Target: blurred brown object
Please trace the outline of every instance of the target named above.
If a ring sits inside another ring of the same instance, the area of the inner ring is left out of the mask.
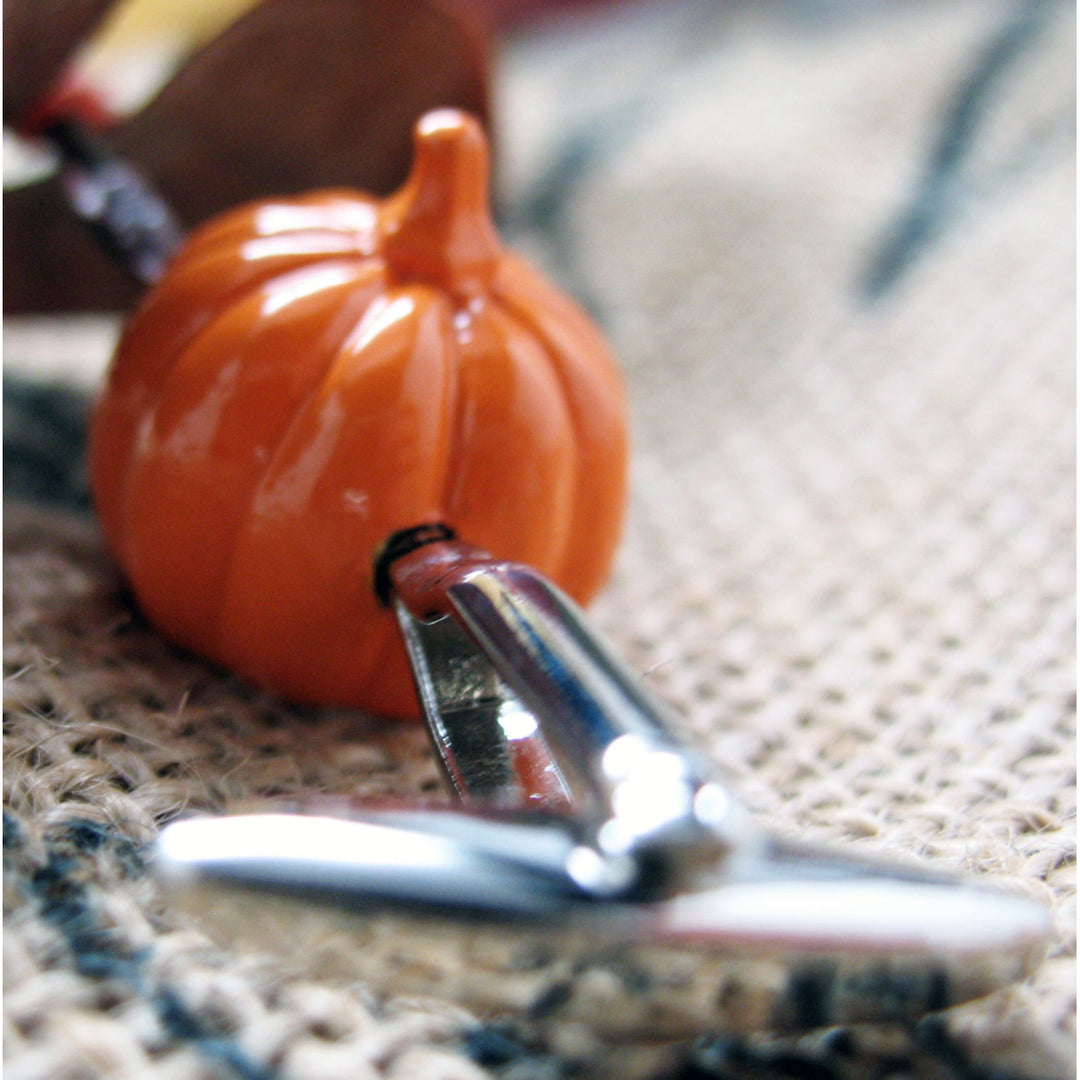
[[[489,121],[487,34],[469,5],[445,0],[265,0],[194,54],[151,103],[104,136],[108,145],[144,173],[188,228],[227,208],[252,198],[343,185],[386,195],[403,181],[411,155],[411,126],[417,117],[431,108],[453,105]],[[68,208],[57,177],[4,193],[4,313],[127,309],[141,292],[107,257]],[[29,109],[106,6],[89,0],[5,0],[5,109]],[[54,38],[48,48],[38,47],[35,35]]]

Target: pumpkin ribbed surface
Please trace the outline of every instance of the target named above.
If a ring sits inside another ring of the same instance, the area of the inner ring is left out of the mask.
[[[417,126],[415,167],[403,189],[385,201],[343,190],[254,204],[224,215],[195,233],[139,309],[121,340],[91,426],[91,478],[103,529],[146,615],[171,639],[293,699],[353,705],[396,717],[416,714],[415,698],[396,624],[373,594],[373,565],[381,545],[396,530],[439,521],[499,557],[528,562],[585,603],[606,577],[620,531],[625,497],[627,444],[624,397],[618,373],[597,330],[576,305],[500,244],[488,215],[486,142],[478,123],[458,112],[429,113]]]

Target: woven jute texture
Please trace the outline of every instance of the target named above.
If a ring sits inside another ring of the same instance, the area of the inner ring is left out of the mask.
[[[1034,896],[1054,909],[1055,934],[1046,960],[1027,982],[907,1030],[838,1030],[798,1040],[703,1037],[693,1048],[603,1051],[572,1040],[536,1042],[525,1017],[472,1017],[453,1004],[375,996],[366,985],[295,977],[273,958],[213,942],[173,914],[145,873],[145,847],[162,823],[185,810],[217,811],[250,797],[315,792],[426,798],[440,785],[423,734],[349,712],[290,707],[168,646],[146,625],[121,587],[88,513],[79,511],[81,412],[107,358],[116,320],[18,322],[6,328],[6,369],[21,382],[6,397],[5,656],[5,1052],[7,1076],[24,1080],[106,1077],[454,1080],[567,1076],[1057,1078],[1075,1075],[1075,365],[1075,14],[1064,2],[927,1],[899,4],[615,4],[504,43],[498,76],[500,207],[506,235],[588,305],[607,329],[627,375],[634,417],[633,501],[616,574],[592,612],[596,624],[678,715],[685,734],[725,768],[747,806],[775,830],[861,852],[902,855]]]

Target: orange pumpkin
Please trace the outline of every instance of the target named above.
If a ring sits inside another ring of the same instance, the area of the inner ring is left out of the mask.
[[[414,168],[402,189],[384,201],[350,190],[259,202],[225,214],[195,232],[125,330],[93,418],[90,451],[91,483],[104,532],[146,615],[174,641],[296,701],[348,704],[395,717],[419,712],[397,626],[373,591],[374,562],[387,537],[404,528],[440,521],[496,556],[532,564],[584,604],[602,584],[613,557],[624,512],[627,450],[626,411],[620,378],[600,334],[576,305],[500,244],[488,213],[487,144],[478,122],[455,110],[428,113],[416,126]]]

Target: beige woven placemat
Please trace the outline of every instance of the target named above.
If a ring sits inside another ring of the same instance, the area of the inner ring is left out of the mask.
[[[595,621],[685,721],[686,731],[730,770],[745,801],[777,830],[867,851],[905,854],[1031,893],[1055,907],[1052,955],[1029,982],[910,1032],[857,1031],[801,1043],[708,1041],[665,1069],[681,1076],[1064,1077],[1075,1073],[1075,278],[1074,13],[1065,3],[922,2],[911,4],[624,5],[507,44],[500,73],[502,204],[508,233],[597,311],[625,365],[634,411],[633,507],[615,579],[594,610]],[[143,875],[141,846],[181,808],[217,809],[248,795],[322,791],[419,796],[438,784],[423,735],[345,712],[292,709],[168,648],[139,618],[120,589],[90,521],[65,511],[8,505],[5,542],[5,1057],[9,1077],[467,1078],[568,1076],[573,1046],[529,1044],[528,1032],[427,1002],[376,1000],[366,987],[296,980],[269,958],[222,951],[177,922]],[[9,370],[93,385],[116,327],[112,322],[11,324],[5,348]],[[629,1052],[591,1062],[585,1076],[659,1070],[650,1054]]]

